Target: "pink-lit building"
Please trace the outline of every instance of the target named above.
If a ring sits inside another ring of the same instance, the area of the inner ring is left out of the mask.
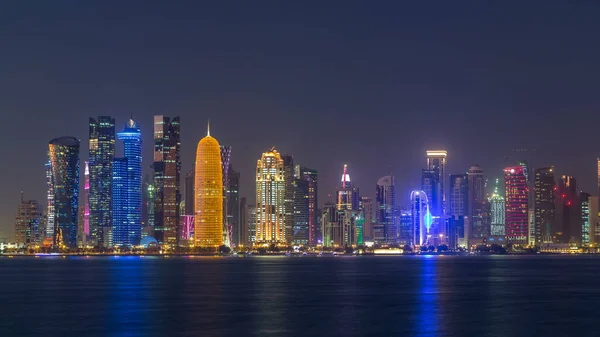
[[[185,215],[181,216],[181,239],[184,240],[193,240],[194,236],[194,216],[192,215]]]
[[[505,196],[505,232],[507,242],[522,245],[528,244],[528,187],[525,169],[522,165],[504,168]]]

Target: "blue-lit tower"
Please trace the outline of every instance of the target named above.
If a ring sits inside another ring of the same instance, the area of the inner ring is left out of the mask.
[[[430,235],[430,230],[433,220],[432,216],[429,209],[429,202],[427,194],[423,191],[412,191],[410,196],[413,233],[413,245],[421,245],[428,244],[428,240]]]
[[[142,217],[142,140],[139,126],[131,118],[125,129],[121,132],[117,133],[117,138],[123,142],[124,146],[124,157],[116,159],[113,163],[113,185],[112,189],[113,205],[113,234],[112,241],[113,245],[138,245],[141,237]]]

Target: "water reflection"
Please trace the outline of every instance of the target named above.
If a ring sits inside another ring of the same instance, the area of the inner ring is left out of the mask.
[[[441,304],[439,300],[439,293],[437,279],[437,258],[432,256],[423,256],[420,261],[421,269],[419,275],[419,290],[417,304],[417,329],[416,334],[420,336],[438,336],[439,329],[438,324],[438,315]]]
[[[148,283],[153,281],[144,274],[144,269],[145,265],[139,257],[128,257],[120,256],[118,257],[112,257],[108,264],[109,283],[111,287],[107,289],[110,300],[108,310],[108,319],[105,327],[108,331],[109,336],[121,337],[140,336],[147,334],[144,328],[149,321],[148,313],[147,309],[152,297],[147,291],[149,286]]]

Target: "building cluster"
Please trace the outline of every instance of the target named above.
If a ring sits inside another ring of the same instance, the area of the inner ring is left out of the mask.
[[[567,175],[556,176],[553,167],[536,168],[531,175],[526,161],[505,168],[502,178],[489,180],[480,166],[474,164],[466,173],[454,174],[447,173],[447,151],[426,151],[426,164],[421,173],[421,186],[410,193],[409,202],[402,207],[395,190],[395,176],[391,173],[380,178],[374,185],[375,199],[363,196],[351,180],[348,166],[344,165],[334,200],[318,204],[318,170],[294,163],[294,156],[279,153],[274,147],[263,153],[257,161],[255,176],[256,192],[254,205],[239,195],[240,175],[231,165],[232,147],[220,144],[209,132],[197,144],[194,168],[181,181],[180,118],[160,116],[154,116],[152,175],[143,177],[142,143],[141,130],[132,118],[121,132],[115,132],[115,119],[106,115],[89,119],[88,161],[83,163],[83,187],[80,194],[80,141],[72,137],[61,137],[49,141],[46,167],[47,197],[44,204],[21,197],[15,223],[15,243],[23,247],[75,248],[80,247],[129,247],[154,245],[167,248],[184,247],[215,248],[225,246],[240,249],[253,247],[292,246],[339,248],[377,245],[388,246],[399,245],[422,249],[469,249],[481,245],[532,247],[554,251],[559,245],[590,246],[600,243],[599,198],[579,191],[575,179]],[[123,145],[123,158],[115,157],[117,141]],[[600,158],[598,164],[598,184],[600,190]]]

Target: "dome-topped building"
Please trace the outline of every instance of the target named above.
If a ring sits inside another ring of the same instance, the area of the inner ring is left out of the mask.
[[[223,178],[221,158],[220,145],[218,141],[210,135],[210,129],[208,125],[207,132],[207,136],[200,140],[197,147],[195,169],[195,194],[194,198],[195,210],[195,239],[194,237],[195,246],[202,247],[217,247],[223,244]]]

